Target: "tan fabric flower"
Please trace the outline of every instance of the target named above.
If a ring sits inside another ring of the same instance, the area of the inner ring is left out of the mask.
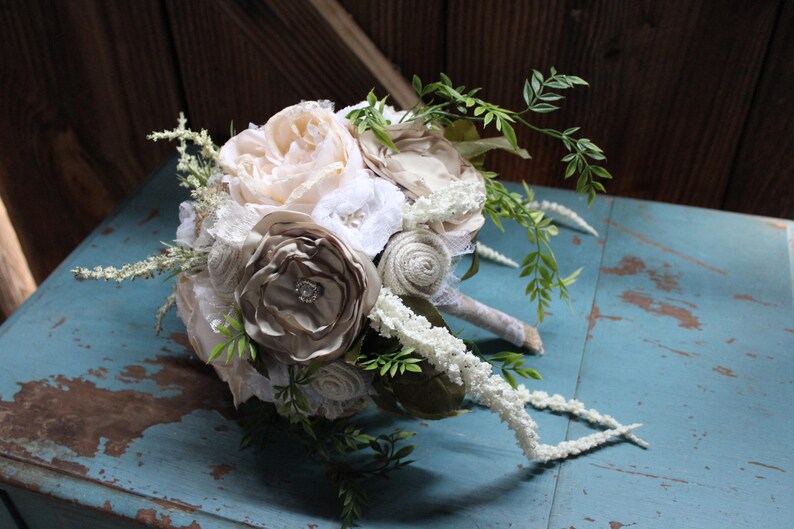
[[[366,317],[376,302],[381,285],[376,268],[366,256],[349,248],[341,239],[316,224],[306,214],[284,211],[275,211],[264,216],[252,229],[243,247],[243,256],[246,263],[241,280],[234,293],[242,312],[246,333],[283,364],[305,363],[320,358],[330,362],[346,352],[363,327]]]
[[[233,137],[220,149],[219,163],[225,173],[224,182],[228,184],[229,192],[235,201],[266,213],[275,209],[284,208],[310,213],[320,198],[338,188],[351,179],[364,167],[357,144],[344,123],[335,116],[330,103],[311,101],[288,107],[271,117],[264,126],[250,128]]]
[[[388,133],[399,150],[395,152],[380,143],[370,130],[358,137],[365,163],[378,175],[400,186],[408,198],[414,200],[419,197],[427,196],[448,186],[450,182],[457,181],[475,182],[484,186],[482,176],[468,161],[461,157],[455,148],[440,132],[431,130],[416,121],[387,127]],[[466,231],[473,237],[485,222],[481,211],[472,211],[453,221],[437,223],[431,227],[438,232]]]

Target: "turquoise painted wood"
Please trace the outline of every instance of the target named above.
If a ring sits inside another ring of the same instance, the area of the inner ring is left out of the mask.
[[[372,482],[372,505],[361,525],[368,528],[442,527],[447,528],[723,528],[790,527],[794,518],[794,411],[794,308],[792,304],[793,222],[607,197],[589,208],[572,192],[538,188],[539,197],[572,206],[602,233],[598,239],[564,227],[556,242],[557,255],[569,270],[585,266],[580,280],[571,288],[572,308],[557,302],[541,328],[547,353],[531,362],[545,377],[531,386],[577,398],[625,422],[641,422],[650,450],[619,442],[562,464],[539,465],[523,460],[510,432],[490,412],[473,406],[470,414],[439,422],[424,422],[367,411],[361,420],[384,431],[400,426],[417,431],[417,462],[387,481]],[[181,323],[172,314],[161,337],[153,333],[153,315],[170,287],[160,279],[120,286],[75,281],[67,271],[76,265],[119,264],[145,257],[176,230],[177,205],[186,195],[173,180],[174,163],[169,163],[88,238],[0,330],[0,482],[29,528],[123,527],[200,528],[335,528],[338,510],[334,492],[319,469],[285,438],[263,452],[239,449],[240,431],[226,390],[207,367],[192,358]],[[466,293],[531,322],[533,309],[522,296],[523,285],[514,270],[483,262],[480,274],[463,285]],[[544,442],[553,443],[593,431],[587,424],[551,414],[532,412]],[[487,227],[481,239],[517,260],[526,253],[526,240],[518,230],[503,236]],[[494,352],[507,346],[483,331],[468,329],[466,334]]]

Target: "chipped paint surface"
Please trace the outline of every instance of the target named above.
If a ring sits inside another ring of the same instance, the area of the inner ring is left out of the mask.
[[[652,281],[657,289],[667,292],[676,291],[680,291],[680,286],[678,280],[680,274],[675,274],[671,273],[671,265],[665,262],[660,269],[655,269],[647,267],[642,259],[635,256],[624,256],[616,267],[601,267],[602,273],[624,276],[625,275],[631,275],[644,274]]]
[[[374,507],[362,527],[577,527],[615,524],[652,528],[683,527],[718,528],[727,515],[740,527],[752,527],[760,517],[779,527],[794,517],[794,506],[784,500],[794,488],[790,454],[780,444],[794,422],[791,409],[773,405],[780,399],[794,399],[794,345],[788,247],[779,245],[787,233],[738,216],[621,199],[585,207],[571,193],[543,189],[543,197],[576,208],[605,238],[586,238],[554,247],[559,261],[585,270],[570,288],[575,314],[555,299],[549,311],[557,315],[541,327],[549,354],[531,362],[545,376],[532,387],[577,398],[625,422],[645,422],[641,432],[652,444],[648,451],[620,442],[560,465],[546,466],[523,462],[511,433],[490,413],[476,408],[458,420],[417,422],[367,411],[361,419],[387,431],[400,426],[418,431],[417,462],[378,486]],[[168,289],[160,280],[119,287],[70,280],[65,272],[71,265],[116,264],[147,256],[174,227],[180,195],[170,173],[167,180],[155,180],[110,222],[115,230],[95,234],[0,331],[0,481],[104,513],[170,528],[304,527],[318,529],[338,526],[335,492],[327,485],[322,469],[307,463],[302,451],[286,438],[261,452],[239,449],[241,430],[228,414],[229,397],[208,368],[187,358],[189,345],[179,322],[169,315],[164,336],[152,335],[152,316]],[[528,314],[525,298],[505,271],[484,263],[480,274],[462,284],[465,292],[513,314]],[[533,413],[544,443],[593,433],[591,425],[553,414]],[[526,234],[509,228],[506,238],[487,225],[480,237],[518,255]],[[503,346],[487,333],[468,328],[466,335],[497,351]]]
[[[673,318],[678,321],[679,326],[687,329],[698,330],[702,329],[699,319],[688,309],[661,301],[655,300],[648,295],[637,291],[626,291],[621,295],[621,299],[650,313]]]
[[[147,361],[157,370],[149,377],[162,388],[177,389],[179,394],[172,397],[160,397],[136,390],[111,390],[99,387],[92,381],[61,376],[48,379],[20,383],[20,388],[11,401],[0,401],[0,437],[6,440],[21,439],[27,444],[32,439],[46,440],[67,449],[79,457],[94,457],[100,448],[100,440],[105,439],[104,454],[117,457],[124,453],[132,440],[141,436],[145,430],[154,425],[177,422],[185,415],[199,409],[222,410],[229,408],[226,389],[214,376],[212,372],[197,360],[173,357],[158,356],[156,360]]]
[[[220,464],[218,465],[213,465],[210,473],[215,480],[219,480],[223,478],[227,474],[237,468],[232,465],[224,464]]]
[[[604,220],[608,225],[632,236],[641,241],[654,247],[663,252],[670,253],[679,257],[684,260],[697,265],[713,272],[723,275],[728,275],[727,271],[705,263],[698,259],[690,256],[672,248],[661,244],[652,240],[646,236],[642,234],[620,225],[609,219]]]

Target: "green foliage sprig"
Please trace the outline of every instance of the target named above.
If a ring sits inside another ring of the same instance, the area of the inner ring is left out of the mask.
[[[239,358],[249,357],[253,360],[257,359],[258,349],[256,343],[249,337],[245,331],[242,321],[242,315],[239,307],[235,307],[234,315],[223,315],[228,325],[218,325],[216,328],[219,333],[228,338],[227,340],[216,345],[212,350],[208,359],[208,363],[213,361],[225,353],[227,357],[225,361],[228,365],[236,352]]]
[[[400,347],[397,351],[385,352],[374,356],[360,355],[357,360],[357,364],[364,370],[377,370],[381,376],[390,375],[392,378],[398,374],[403,375],[406,371],[410,372],[421,373],[422,369],[418,364],[425,360],[421,357],[411,356],[415,349],[412,347]]]
[[[388,96],[378,100],[372,89],[367,96],[368,106],[351,111],[347,116],[347,118],[360,134],[367,130],[371,130],[380,143],[395,151],[400,152],[386,130],[386,127],[391,123],[383,114]]]
[[[370,462],[358,465],[342,464],[333,464],[329,466],[328,471],[329,478],[338,486],[338,495],[344,504],[341,515],[342,521],[342,529],[347,529],[353,527],[357,519],[361,517],[363,507],[369,503],[367,490],[362,483],[366,478],[378,476],[384,478],[388,477],[389,473],[411,464],[414,461],[405,459],[415,450],[415,445],[397,446],[402,442],[414,436],[414,432],[398,430],[390,434],[383,434],[369,440],[368,445],[373,452]]]
[[[602,150],[589,139],[573,137],[580,127],[573,127],[560,131],[550,128],[541,128],[529,122],[527,116],[532,113],[543,114],[555,111],[560,108],[556,103],[566,98],[559,92],[579,86],[587,86],[587,82],[576,76],[560,74],[552,67],[548,78],[536,69],[524,83],[523,96],[526,107],[519,111],[507,109],[480,98],[481,88],[469,89],[462,85],[456,86],[443,72],[437,82],[424,84],[418,76],[413,76],[412,85],[420,100],[405,113],[401,122],[418,120],[431,127],[443,127],[462,136],[456,146],[462,153],[471,150],[478,154],[470,160],[478,167],[482,166],[482,153],[489,148],[504,148],[526,159],[530,155],[518,146],[515,125],[522,125],[533,131],[559,139],[568,153],[561,160],[566,164],[564,179],[577,175],[576,190],[587,197],[590,204],[598,192],[604,192],[604,186],[598,179],[611,179],[611,174],[598,163],[606,160]],[[581,269],[566,276],[562,275],[550,243],[552,237],[557,234],[557,228],[542,212],[529,207],[534,195],[525,184],[526,197],[510,191],[496,179],[496,173],[481,170],[486,186],[486,202],[483,211],[500,230],[504,231],[503,220],[511,220],[526,229],[529,242],[534,246],[522,263],[520,276],[529,278],[524,292],[536,303],[538,320],[542,321],[551,303],[551,293],[558,289],[560,298],[567,301],[569,296],[567,287],[574,282]],[[371,129],[381,143],[396,150],[387,130],[389,123],[383,116],[386,98],[380,100],[371,91],[367,98],[368,106],[351,112],[348,116],[360,132]],[[462,120],[482,127],[483,131],[494,127],[502,137],[472,141],[471,136],[478,138],[475,128],[458,127]],[[465,277],[469,277],[477,271],[476,260]]]
[[[291,424],[299,425],[307,436],[315,440],[319,439],[315,431],[311,415],[312,410],[309,401],[301,387],[309,383],[318,370],[322,367],[322,363],[318,361],[307,365],[288,365],[288,385],[273,385],[275,400],[280,403],[277,408],[278,413],[289,420]]]
[[[524,362],[526,358],[525,354],[509,351],[503,351],[490,355],[483,354],[476,343],[471,340],[464,340],[464,342],[471,351],[479,358],[500,370],[501,374],[514,390],[518,388],[517,376],[525,380],[529,379],[542,380],[540,373],[533,368],[525,367]]]
[[[343,529],[351,528],[362,515],[363,508],[369,504],[367,488],[364,484],[365,480],[375,477],[388,478],[391,472],[398,470],[412,463],[408,458],[415,449],[415,445],[404,445],[406,441],[414,436],[415,432],[397,430],[391,433],[373,436],[364,432],[361,427],[346,419],[329,420],[317,417],[305,417],[311,424],[312,435],[307,434],[302,422],[295,422],[284,417],[273,404],[253,399],[242,405],[243,446],[249,445],[257,435],[263,435],[263,442],[267,442],[275,431],[284,431],[304,446],[308,455],[325,463],[327,476],[337,488],[342,507],[340,515]],[[291,375],[296,381],[306,381],[306,373]]]
[[[560,273],[558,263],[550,243],[552,237],[558,234],[558,230],[550,218],[546,218],[543,212],[529,208],[529,204],[534,200],[534,193],[524,182],[525,195],[509,191],[497,178],[495,173],[483,172],[486,189],[486,201],[483,211],[500,230],[504,231],[502,219],[512,220],[527,230],[527,238],[534,248],[525,258],[521,264],[520,277],[529,277],[525,292],[532,301],[536,302],[536,310],[539,321],[543,321],[546,309],[551,305],[551,292],[556,289],[563,300],[569,300],[568,286],[573,283],[581,271],[580,268],[564,278]]]

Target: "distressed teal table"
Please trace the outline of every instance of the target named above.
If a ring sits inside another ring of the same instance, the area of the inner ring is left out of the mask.
[[[601,239],[563,228],[555,246],[560,259],[570,269],[585,266],[580,280],[571,289],[573,308],[557,303],[542,328],[547,354],[531,362],[545,377],[531,386],[577,398],[626,422],[644,422],[641,435],[652,443],[648,451],[627,443],[614,444],[561,464],[539,465],[525,462],[510,433],[490,412],[474,407],[471,414],[439,422],[422,422],[371,412],[361,420],[387,431],[399,425],[417,431],[417,462],[387,481],[372,483],[372,505],[361,525],[370,528],[440,527],[449,528],[781,528],[794,526],[794,309],[792,305],[793,222],[625,199],[602,198],[589,209],[571,192],[539,188],[539,197],[572,206],[603,234]],[[0,331],[0,528],[251,528],[336,528],[338,507],[333,489],[325,481],[322,469],[306,461],[301,449],[283,439],[262,452],[238,449],[241,433],[225,388],[202,363],[193,359],[181,323],[171,315],[161,337],[153,333],[153,314],[169,290],[161,279],[120,286],[75,281],[67,271],[76,265],[115,264],[141,259],[174,233],[183,190],[176,188],[173,163],[163,168],[69,257]],[[484,262],[480,274],[463,285],[466,292],[519,317],[533,318],[515,271]],[[580,437],[591,427],[566,417],[534,412],[545,443]],[[525,238],[517,231],[500,238],[488,227],[482,239],[517,260],[525,253]],[[469,329],[467,334],[492,351],[505,346],[487,333]]]

